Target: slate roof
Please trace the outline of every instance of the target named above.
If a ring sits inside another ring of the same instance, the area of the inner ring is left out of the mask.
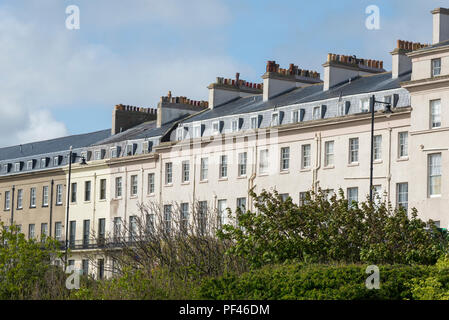
[[[392,73],[388,72],[367,76],[360,76],[333,87],[324,92],[322,83],[301,88],[296,88],[283,93],[265,102],[261,94],[252,96],[235,99],[230,102],[206,111],[195,116],[191,117],[182,122],[187,123],[211,119],[232,115],[256,112],[282,106],[318,101],[347,96],[401,88],[400,82],[411,80],[411,71],[401,75],[396,79],[392,79]]]
[[[1,148],[0,149],[0,160],[14,159],[27,157],[31,157],[37,155],[65,151],[69,150],[71,145],[74,149],[88,146],[100,140],[107,138],[111,134],[111,130],[109,129],[84,134],[74,135],[48,140],[35,142],[19,145]]]
[[[105,144],[114,143],[126,140],[133,140],[149,138],[162,136],[166,134],[172,127],[175,123],[186,116],[183,116],[179,118],[162,125],[160,128],[157,128],[157,124],[156,120],[147,122],[140,124],[120,133],[113,135],[95,143],[94,145],[101,145]]]

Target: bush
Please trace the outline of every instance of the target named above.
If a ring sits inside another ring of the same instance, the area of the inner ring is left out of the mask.
[[[437,229],[432,221],[426,223],[418,218],[416,210],[412,209],[409,215],[401,208],[393,209],[391,204],[379,201],[371,203],[369,201],[349,204],[341,188],[338,197],[335,193],[330,200],[326,191],[320,190],[316,193],[309,193],[304,204],[300,205],[293,203],[290,197],[285,202],[276,191],[272,193],[265,191],[258,195],[251,191],[251,195],[255,202],[255,211],[241,212],[237,211],[235,223],[226,225],[217,234],[222,239],[231,240],[233,245],[227,252],[232,255],[246,259],[252,268],[258,268],[267,264],[278,264],[290,260],[312,263],[330,263],[405,264],[409,265],[418,264],[433,265],[447,248],[448,240]]]
[[[437,263],[435,267],[430,275],[424,279],[420,278],[416,278],[411,281],[411,289],[414,299],[419,300],[449,300],[449,256],[443,256]]]
[[[368,290],[364,284],[369,275],[365,273],[366,266],[358,265],[331,266],[319,265],[288,264],[284,265],[266,266],[258,270],[254,270],[241,275],[229,274],[218,278],[206,280],[199,289],[198,298],[203,299],[226,300],[230,299],[257,300],[321,300],[388,299],[392,300],[407,299],[412,299],[413,295],[409,283],[414,278],[420,278],[428,276],[435,267],[423,266],[405,266],[397,265],[393,266],[385,265],[380,267],[380,289]]]

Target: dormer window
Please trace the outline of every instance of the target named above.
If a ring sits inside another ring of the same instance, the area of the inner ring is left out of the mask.
[[[59,166],[60,162],[59,164],[59,156],[55,156],[53,160],[53,166]]]
[[[369,112],[370,110],[370,100],[369,98],[365,98],[360,100],[360,112]]]
[[[338,116],[342,116],[345,115],[345,104],[343,102],[339,102],[337,108],[337,114]]]
[[[14,171],[16,172],[20,172],[21,166],[20,167],[20,162],[16,162],[18,163],[15,163],[14,167]]]
[[[313,108],[313,120],[317,120],[321,118],[320,115],[321,111],[321,107],[319,106],[317,106]]]
[[[214,135],[219,134],[219,121],[216,121],[212,123],[212,132]]]
[[[201,137],[201,125],[198,125],[194,127],[194,138],[198,138]]]
[[[101,160],[101,150],[96,150],[94,153],[94,160]]]
[[[150,141],[145,141],[143,142],[142,143],[142,153],[146,154],[147,153],[151,152],[150,148],[151,144]]]
[[[87,161],[91,159],[88,159],[88,152],[86,151],[82,151],[80,154],[80,156],[86,160]]]
[[[278,126],[279,124],[279,114],[280,113],[276,112],[272,114],[271,122],[271,126]]]
[[[431,63],[432,63],[432,77],[439,76],[441,73],[441,59],[439,58],[437,59],[433,59]]]
[[[299,120],[299,112],[300,111],[296,110],[292,112],[292,123],[297,123]]]
[[[183,140],[184,138],[184,131],[185,131],[183,127],[178,127],[176,133],[176,140],[179,141]]]
[[[29,160],[28,162],[27,160],[27,170],[32,170],[34,166],[33,163],[34,161],[33,160]]]
[[[236,119],[234,120],[232,120],[231,125],[231,131],[233,132],[237,132],[238,130],[238,120]]]
[[[117,158],[117,147],[111,147],[110,150],[110,157],[113,158]]]
[[[251,120],[251,129],[257,129],[258,127],[258,117],[256,116],[252,116],[250,122]]]

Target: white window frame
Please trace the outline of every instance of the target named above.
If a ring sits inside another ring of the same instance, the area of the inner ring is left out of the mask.
[[[348,206],[351,207],[353,201],[358,202],[358,187],[349,187],[348,189],[347,187],[347,192]],[[355,192],[355,198],[353,193],[353,192]]]
[[[441,99],[430,100],[430,129],[434,129],[442,127],[441,126]]]
[[[32,170],[33,168],[33,160],[29,160],[28,162],[27,160],[27,170]]]
[[[441,197],[442,191],[442,155],[443,154],[439,153],[428,154],[428,195],[430,198],[435,197]],[[432,164],[432,159],[437,159],[436,164]]]
[[[258,129],[258,117],[256,116],[252,116],[250,119],[250,123],[251,129],[256,130],[254,129]]]
[[[200,181],[207,181],[208,179],[208,159],[206,156],[205,158],[201,158],[200,163]]]
[[[43,207],[47,207],[49,204],[49,187],[47,186],[43,186],[42,193],[42,205]]]
[[[301,169],[309,169],[311,166],[311,144],[305,144],[301,145]]]
[[[17,196],[17,209],[23,209],[23,189],[18,189]]]
[[[298,123],[299,121],[299,110],[293,110],[291,113],[291,123]]]
[[[431,76],[433,77],[440,76],[441,74],[441,58],[431,59]],[[435,64],[438,62],[438,65]]]
[[[332,141],[326,141],[325,144],[325,152],[324,161],[325,167],[329,167],[334,166],[334,149],[335,143],[332,139]],[[330,150],[329,146],[332,146],[332,150]]]
[[[350,138],[349,141],[349,164],[355,164],[359,162],[359,138],[357,137],[353,138]]]
[[[10,210],[11,204],[11,192],[9,191],[5,191],[5,196],[4,209],[6,210]]]
[[[315,106],[313,109],[313,114],[312,112],[313,120],[319,120],[321,117],[321,106]]]
[[[273,112],[271,115],[271,126],[278,126],[280,125],[279,112]]]
[[[110,158],[116,158],[118,157],[117,152],[117,147],[111,147],[110,150]]]
[[[213,122],[212,123],[212,134],[216,135],[220,133],[219,130],[220,132],[220,123],[219,121],[215,121]]]
[[[189,160],[186,160],[182,161],[182,182],[185,183],[189,182],[190,180],[190,164]]]
[[[396,186],[396,203],[397,207],[402,206],[407,212],[408,210],[408,184],[407,182],[403,182],[401,183],[397,183]],[[403,196],[404,197],[406,198],[404,202]],[[405,188],[407,190],[404,190],[404,186]]]
[[[345,103],[343,102],[339,102],[337,106],[337,116],[344,116],[345,114]]]
[[[361,113],[365,113],[370,111],[370,98],[364,98],[360,99],[360,104],[359,109]]]
[[[281,171],[288,171],[290,168],[289,163],[290,165],[290,147],[283,147],[281,148],[280,157],[280,163]]]
[[[14,170],[15,169],[14,171],[16,172],[20,172],[20,162],[16,162],[14,168],[15,166]]]
[[[62,205],[63,193],[63,186],[62,184],[58,184],[57,186],[56,184],[56,204],[58,205]]]
[[[406,131],[402,132],[399,132],[398,135],[398,158],[400,159],[407,158],[408,156],[408,132]]]
[[[165,165],[165,184],[168,185],[169,185],[173,183],[173,163],[171,162],[166,162]]]
[[[259,165],[259,174],[267,174],[269,169],[269,150],[267,149],[263,149],[265,150],[260,150]]]
[[[148,189],[147,193],[150,195],[154,194],[155,192],[155,173],[148,173]]]
[[[243,152],[238,154],[238,175],[239,177],[243,177],[246,176],[247,172],[247,152]]]
[[[219,172],[219,177],[220,179],[224,179],[228,177],[228,156],[226,155],[220,155]]]
[[[123,193],[123,178],[121,177],[115,177],[115,198],[121,198]]]
[[[36,189],[37,188],[34,187],[30,188],[30,208],[36,208]]]
[[[130,196],[133,197],[137,196],[138,192],[138,175],[131,175],[130,180]]]
[[[200,138],[201,136],[201,125],[195,125],[193,128],[193,138]]]
[[[238,119],[233,119],[231,122],[231,132],[238,132],[239,130],[239,126]]]
[[[374,161],[378,161],[382,160],[382,135],[377,135],[373,137],[373,157]]]

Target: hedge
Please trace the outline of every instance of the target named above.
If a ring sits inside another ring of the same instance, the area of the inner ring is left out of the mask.
[[[435,271],[433,266],[421,266],[387,265],[379,266],[380,272],[380,289],[368,290],[364,284],[369,274],[365,273],[367,265],[313,265],[289,264],[283,265],[266,266],[260,269],[248,272],[241,275],[230,274],[217,278],[204,281],[198,291],[198,298],[203,299],[226,300],[238,299],[245,300],[355,300],[385,299],[392,300],[413,299],[411,284],[413,278],[425,278]]]

